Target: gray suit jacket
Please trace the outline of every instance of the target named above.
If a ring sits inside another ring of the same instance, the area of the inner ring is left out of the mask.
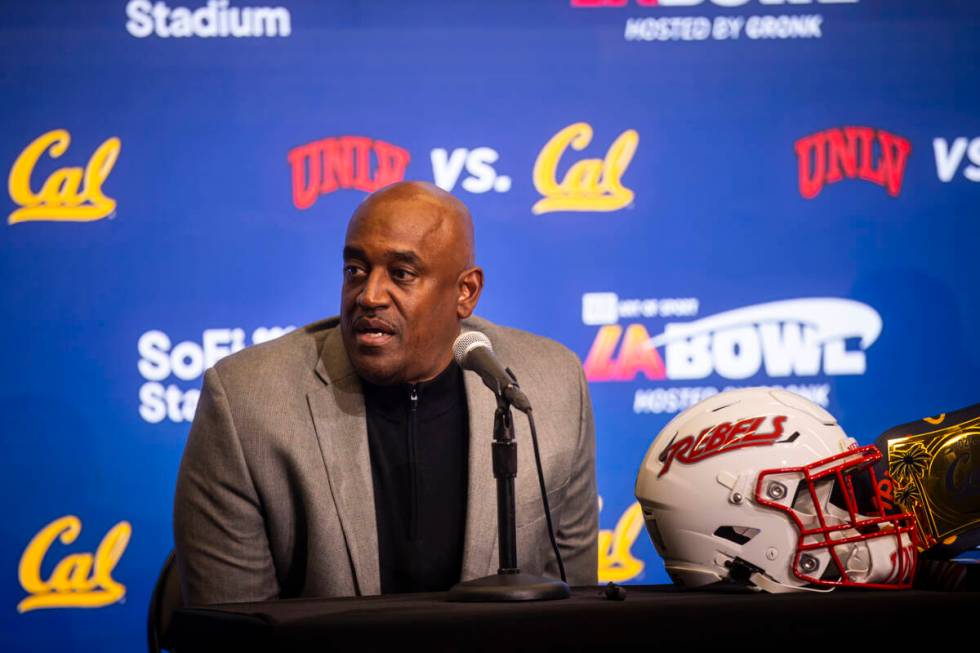
[[[208,370],[178,476],[174,510],[175,545],[185,601],[189,604],[267,600],[278,597],[371,595],[380,593],[377,533],[364,404],[359,378],[349,364],[336,318],[330,318],[229,356]],[[594,426],[588,390],[579,360],[570,350],[551,340],[473,318],[463,322],[463,330],[478,330],[488,335],[499,358],[513,369],[534,407],[543,464],[556,534],[570,585],[588,585],[597,583],[597,498],[594,465]],[[491,442],[495,399],[474,372],[463,374],[469,411],[470,436],[467,509],[461,577],[465,580],[497,572],[497,522],[495,483],[491,467]],[[525,572],[558,577],[541,504],[528,423],[520,413],[515,414],[520,469],[516,480],[518,563]]]

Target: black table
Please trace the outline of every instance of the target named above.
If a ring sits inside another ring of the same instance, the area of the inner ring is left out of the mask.
[[[645,651],[676,644],[710,643],[720,646],[758,646],[760,651],[781,644],[801,644],[806,648],[849,649],[856,644],[907,646],[915,642],[962,649],[953,643],[965,635],[968,647],[978,645],[974,629],[980,621],[980,592],[892,591],[836,591],[826,594],[803,593],[776,595],[729,590],[687,591],[665,586],[628,586],[626,601],[606,600],[600,588],[575,588],[570,600],[513,604],[448,603],[444,594],[413,594],[337,599],[298,599],[178,610],[174,618],[173,640],[178,653],[243,649],[279,651],[380,650],[421,647],[425,650],[573,650],[620,651],[620,644],[645,645]]]

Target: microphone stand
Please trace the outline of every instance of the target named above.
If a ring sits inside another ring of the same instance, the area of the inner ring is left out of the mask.
[[[571,596],[568,585],[560,580],[531,575],[520,571],[517,559],[515,494],[515,479],[517,475],[517,443],[514,437],[513,420],[510,401],[499,391],[495,390],[497,405],[494,418],[494,439],[492,445],[492,464],[497,487],[499,568],[497,574],[459,583],[452,587],[448,596],[448,601],[465,602],[500,602],[563,599]]]

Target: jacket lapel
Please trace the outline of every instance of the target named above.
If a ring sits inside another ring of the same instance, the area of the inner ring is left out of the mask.
[[[324,341],[315,371],[326,386],[310,392],[307,396],[324,465],[352,564],[356,591],[361,595],[380,594],[380,575],[372,474],[363,396],[359,380],[351,367],[343,346],[340,329],[331,329]]]

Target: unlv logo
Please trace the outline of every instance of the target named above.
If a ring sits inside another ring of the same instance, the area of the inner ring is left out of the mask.
[[[340,136],[327,138],[293,148],[287,156],[292,170],[292,192],[294,205],[301,210],[313,205],[318,197],[342,189],[353,189],[370,192],[403,179],[411,155],[404,149],[383,141],[357,136]]]
[[[799,190],[804,199],[812,199],[818,195],[826,184],[834,183],[846,178],[865,180],[884,187],[892,197],[898,196],[902,185],[906,164],[911,151],[911,145],[908,139],[889,132],[868,127],[844,127],[829,129],[806,136],[796,142],[795,149],[798,160]]]
[[[767,446],[775,444],[784,432],[784,426],[787,416],[767,416],[745,418],[734,423],[726,422],[705,428],[697,436],[689,435],[676,442],[676,435],[661,453],[659,459],[664,465],[659,473],[658,478],[667,473],[675,459],[684,464],[693,464],[713,456],[742,448],[754,446]],[[764,423],[771,418],[771,430],[767,432],[758,432]],[[799,434],[794,434],[786,441],[791,441]]]

